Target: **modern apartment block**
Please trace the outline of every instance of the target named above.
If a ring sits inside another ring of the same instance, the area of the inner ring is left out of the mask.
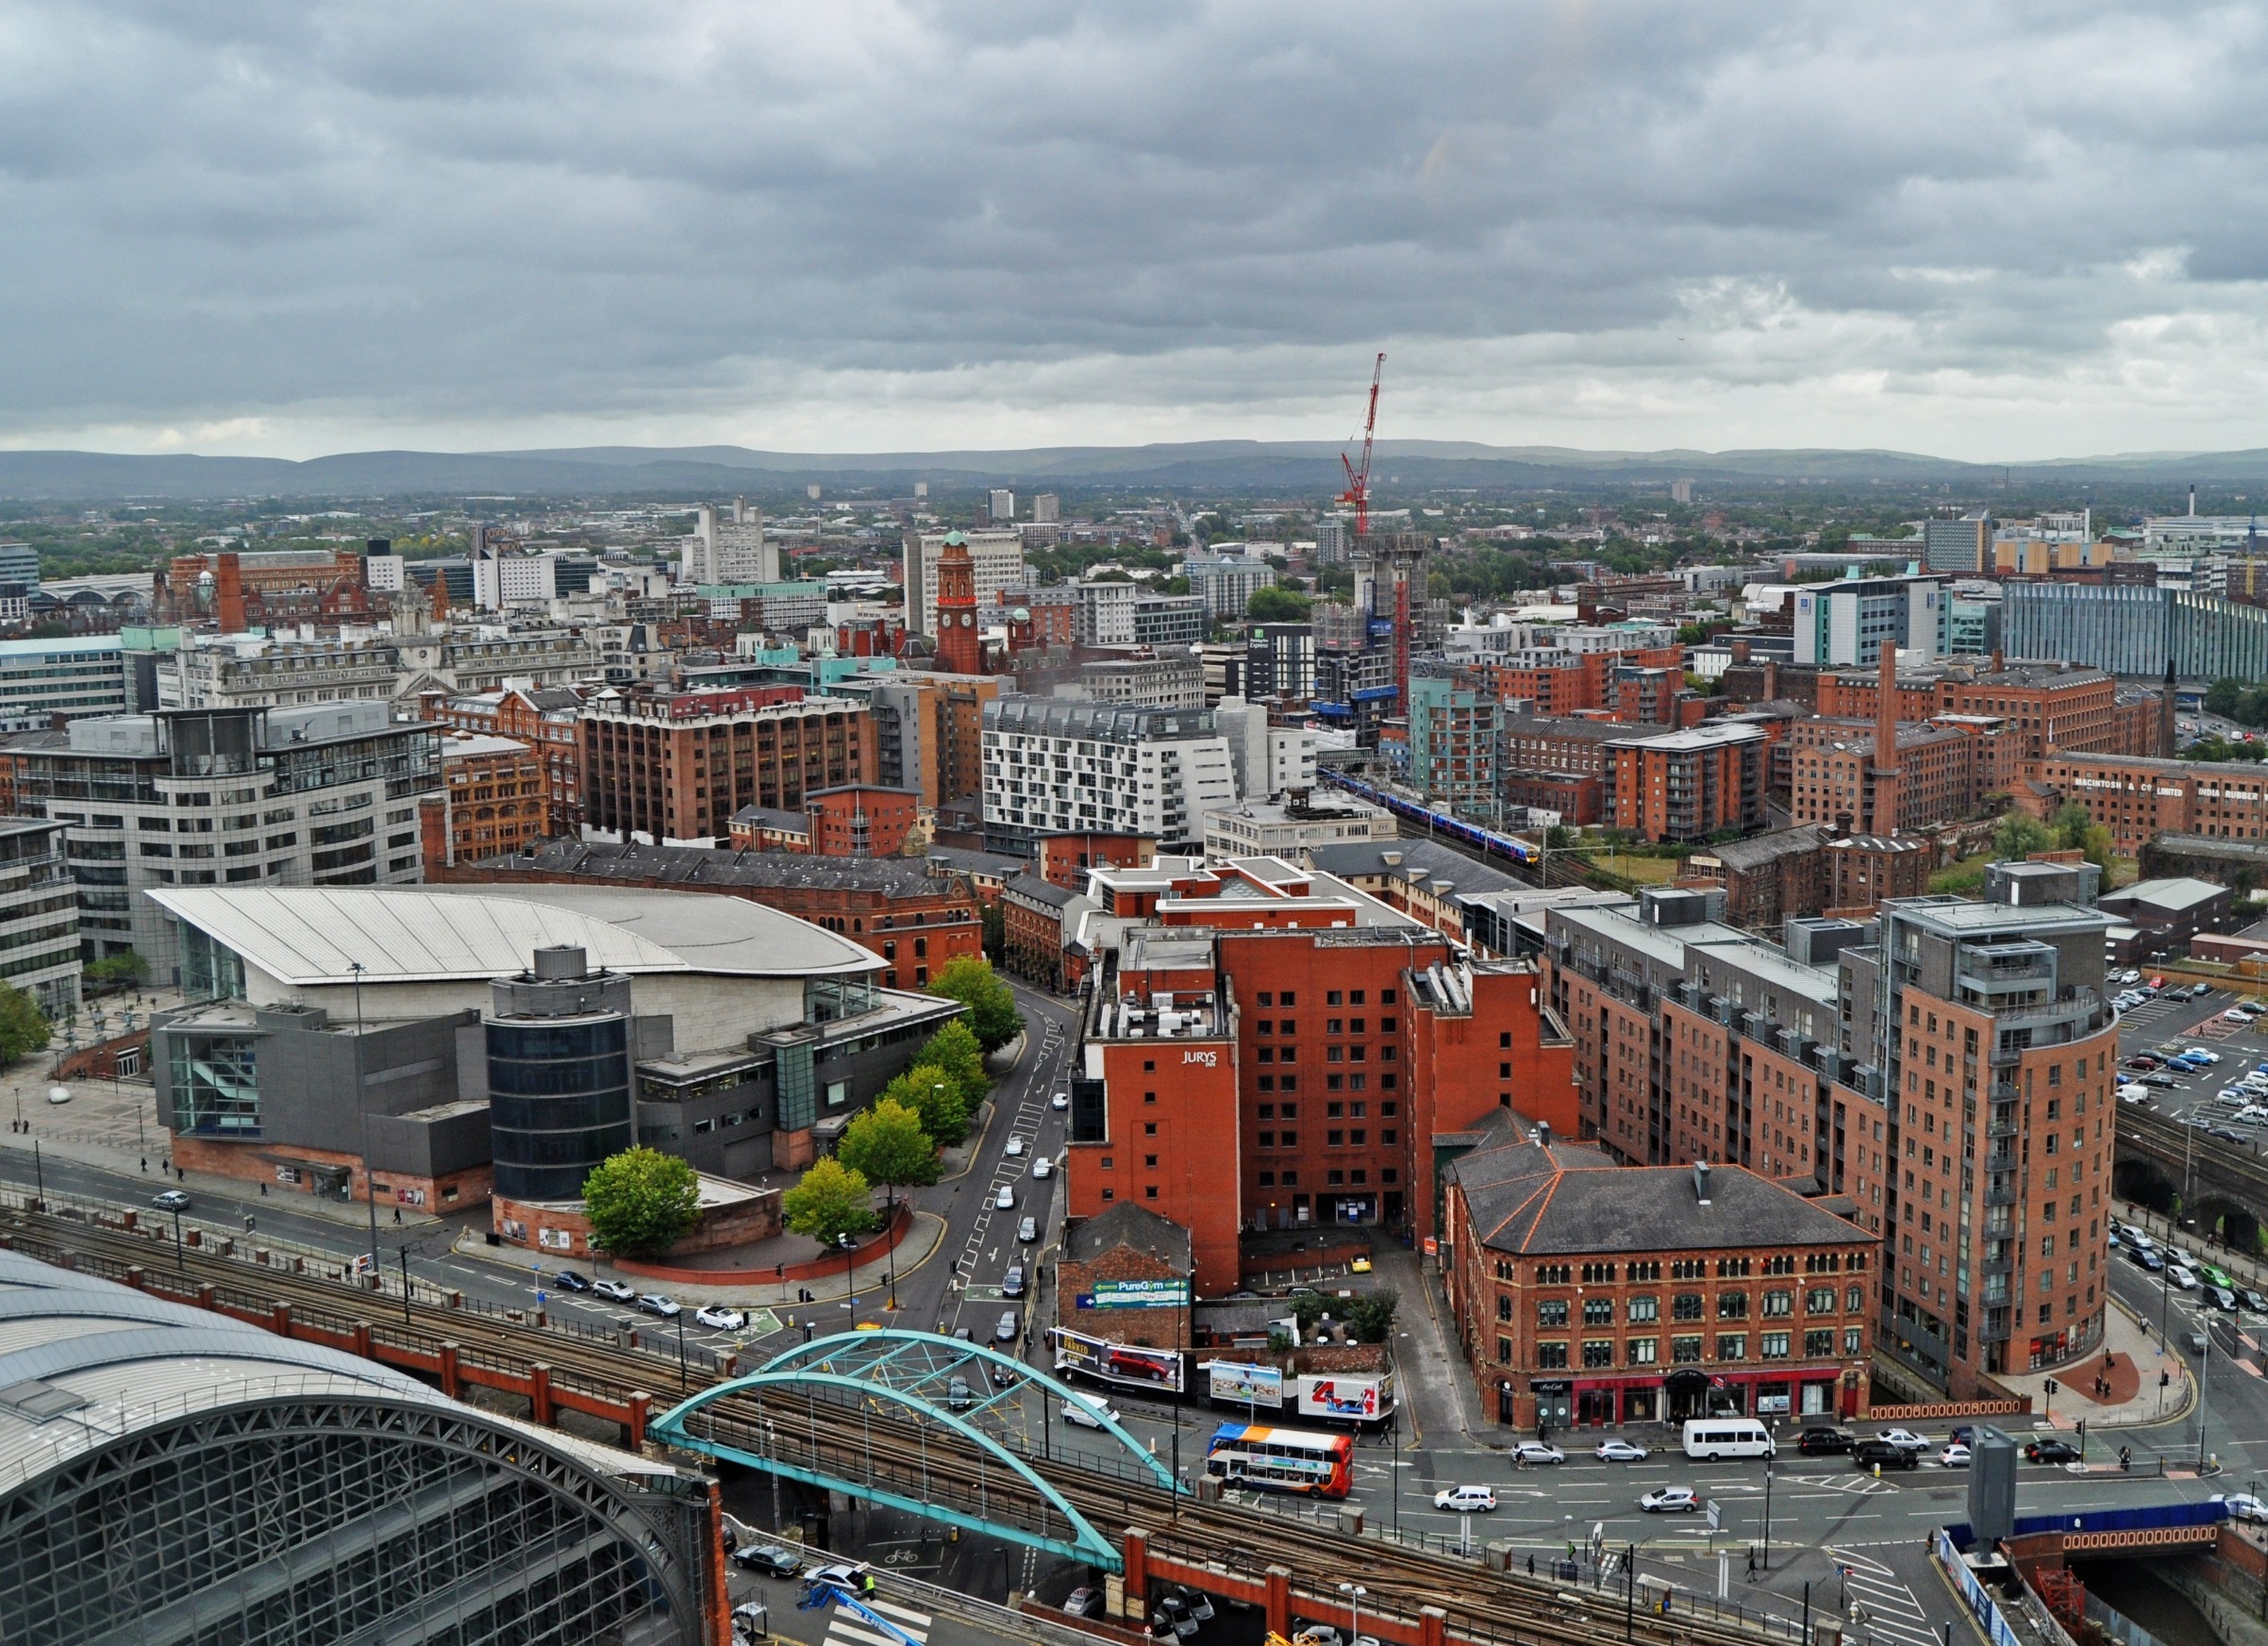
[[[1200,841],[1207,813],[1236,799],[1229,750],[1210,710],[1157,708],[1008,696],[983,706],[983,794],[986,839],[1000,850],[1026,852],[1041,835],[1081,831],[1147,835],[1167,847]]]
[[[1263,558],[1238,556],[1207,556],[1192,553],[1185,558],[1183,569],[1192,593],[1201,600],[1207,612],[1215,618],[1235,619],[1242,617],[1251,596],[1260,590],[1276,586],[1277,574],[1275,567]]]
[[[1890,897],[1870,921],[1789,921],[1786,948],[1718,925],[1702,892],[1649,892],[1635,905],[1547,911],[1551,998],[1574,1035],[1583,1131],[1617,1158],[1649,1165],[1726,1160],[1850,1201],[1852,1219],[1882,1240],[1876,1341],[1883,1373],[1919,1398],[1970,1398],[1995,1373],[2062,1365],[2098,1347],[2107,1292],[2103,1219],[2108,1205],[2117,1031],[2101,989],[2108,919],[2093,906],[2094,872],[2085,864],[1996,864],[1982,903],[1940,896]]]
[[[62,824],[43,820],[10,818],[0,821],[0,981],[29,994],[44,1015],[57,1020],[74,1011],[79,1001],[82,960],[75,890],[63,851]]]
[[[1950,605],[1942,584],[1930,578],[1849,578],[1830,584],[1800,587],[1792,598],[1795,662],[1800,665],[1871,667],[1883,644],[1927,658],[1943,656],[1950,650]]]
[[[1745,835],[1765,824],[1767,739],[1755,725],[1718,724],[1609,741],[1605,808],[1610,823],[1654,841],[1694,841],[1726,830]]]
[[[128,707],[125,659],[119,635],[99,635],[75,638],[0,640],[0,731],[34,730],[51,725],[57,717],[67,719],[124,713]]]
[[[2011,656],[2065,659],[2124,676],[2159,681],[2169,664],[2181,680],[2208,682],[2226,676],[2254,681],[2268,676],[2268,609],[2207,592],[2167,586],[2162,577],[2159,585],[2010,582],[2004,598],[2003,640]]]
[[[415,884],[421,877],[419,801],[441,789],[440,732],[428,723],[393,722],[382,705],[350,703],[306,708],[173,711],[75,722],[63,730],[26,735],[8,743],[19,809],[64,825],[64,850],[77,889],[82,953],[90,960],[136,949],[160,982],[178,983],[180,959],[175,924],[142,894],[153,889],[178,886],[335,886]]]
[[[656,841],[726,840],[733,815],[745,806],[800,811],[809,791],[876,781],[874,719],[864,707],[841,698],[807,698],[799,688],[778,687],[718,692],[600,693],[582,707],[586,821],[594,828]]]

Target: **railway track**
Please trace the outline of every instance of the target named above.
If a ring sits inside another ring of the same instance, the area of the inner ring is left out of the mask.
[[[1469,1559],[1342,1532],[1334,1526],[1172,1496],[1156,1487],[1113,1477],[1069,1457],[1033,1453],[1026,1442],[1024,1458],[1099,1531],[1138,1530],[1159,1556],[1264,1587],[1271,1567],[1289,1570],[1295,1609],[1313,1615],[1340,1606],[1339,1585],[1358,1581],[1368,1590],[1364,1608],[1415,1625],[1421,1606],[1442,1607],[1450,1638],[1480,1643],[1534,1642],[1541,1646],[1591,1646],[1626,1626],[1629,1640],[1659,1646],[1757,1646],[1759,1632],[1694,1616],[1626,1611],[1623,1597],[1495,1571]],[[399,1301],[332,1281],[203,1252],[179,1253],[154,1236],[40,1211],[0,1210],[0,1235],[28,1256],[69,1259],[79,1271],[120,1281],[135,1267],[152,1292],[194,1298],[208,1285],[218,1302],[257,1314],[288,1303],[295,1318],[334,1332],[369,1324],[374,1341],[431,1355],[443,1342],[515,1364],[545,1363],[554,1376],[615,1400],[642,1392],[667,1401],[676,1359],[601,1345],[540,1328],[413,1301],[405,1325]],[[965,1451],[940,1450],[927,1428],[879,1399],[797,1397],[771,1390],[732,1394],[709,1405],[697,1424],[747,1449],[927,1501],[979,1505],[987,1517],[1061,1536],[1068,1530],[1057,1509],[1017,1479]],[[697,1391],[721,1380],[696,1371],[688,1382]]]

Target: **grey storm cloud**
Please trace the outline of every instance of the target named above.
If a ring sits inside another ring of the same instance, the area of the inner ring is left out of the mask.
[[[1202,410],[1206,433],[1235,433],[1239,407],[1342,412],[1373,346],[1409,360],[1413,410],[1470,437],[1546,433],[1555,411],[1603,428],[1694,433],[1694,407],[1754,403],[1756,419],[1800,417],[1806,397],[1860,397],[1896,432],[1961,431],[1960,403],[2049,418],[2110,444],[2146,443],[2154,404],[2179,426],[2243,414],[2268,373],[2260,6],[1516,4],[240,4],[0,0],[0,437],[228,420],[492,432],[715,415],[753,426],[798,396],[834,402],[844,432],[867,406],[887,446],[893,406],[934,396],[1037,414],[1077,404]]]

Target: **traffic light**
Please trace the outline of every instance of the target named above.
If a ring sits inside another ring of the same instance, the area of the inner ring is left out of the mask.
[[[2059,1386],[2056,1380],[2051,1377],[2044,1380],[2044,1389],[2046,1394],[2051,1395],[2059,1391]]]

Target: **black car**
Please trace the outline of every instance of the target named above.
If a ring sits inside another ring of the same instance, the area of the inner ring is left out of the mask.
[[[1853,1451],[1854,1466],[1864,1469],[1915,1470],[1920,1467],[1921,1452],[1876,1439],[1858,1442]]]
[[[2038,1464],[2060,1464],[2078,1460],[2081,1456],[2080,1450],[2069,1442],[2054,1438],[2033,1440],[2025,1447],[2025,1455],[2028,1460]]]
[[[1846,1432],[1827,1427],[1813,1427],[1803,1430],[1796,1442],[1796,1453],[1801,1455],[1837,1455],[1849,1454],[1857,1443],[1855,1438]]]
[[[2246,1288],[2237,1288],[2238,1299],[2244,1308],[2262,1313],[2268,1313],[2268,1297],[2254,1289]]]
[[[562,1290],[570,1292],[587,1292],[592,1290],[592,1282],[579,1272],[569,1270],[561,1270],[554,1275],[554,1283]]]
[[[776,1577],[790,1578],[798,1574],[804,1566],[801,1557],[791,1549],[775,1544],[765,1543],[750,1545],[733,1550],[731,1558],[744,1568]]]

